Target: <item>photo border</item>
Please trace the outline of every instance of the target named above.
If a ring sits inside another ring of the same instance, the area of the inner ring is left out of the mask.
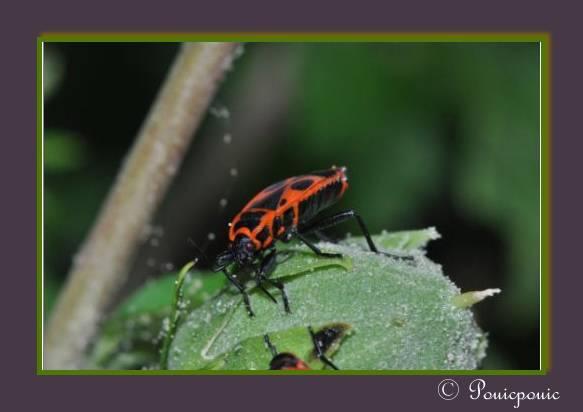
[[[381,375],[481,376],[504,375],[547,375],[551,367],[551,284],[550,280],[551,274],[551,158],[551,36],[549,32],[456,32],[351,32],[303,33],[207,32],[191,33],[187,32],[155,33],[140,32],[128,33],[53,32],[41,34],[37,39],[36,62],[36,118],[37,122],[36,135],[36,302],[37,355],[36,370],[37,375],[187,375],[364,375],[368,376]],[[43,188],[44,184],[43,163],[43,117],[42,68],[44,43],[73,42],[197,42],[202,41],[275,42],[385,42],[429,43],[442,42],[455,43],[498,42],[531,42],[540,43],[540,131],[539,150],[541,166],[539,179],[540,189],[540,335],[540,369],[510,370],[411,370],[271,371],[150,370],[46,370],[42,368],[43,344],[43,281],[42,252],[44,232],[43,221]]]

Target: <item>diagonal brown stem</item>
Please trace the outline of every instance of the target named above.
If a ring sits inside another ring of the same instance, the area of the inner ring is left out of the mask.
[[[201,122],[220,81],[234,58],[237,43],[188,43],[183,45],[159,94],[88,236],[74,260],[68,279],[51,316],[45,335],[43,365],[44,369],[71,369],[83,367],[85,349],[96,331],[101,317],[111,298],[126,279],[132,258],[137,249],[143,229],[150,221],[167,188],[180,164],[195,131]]]

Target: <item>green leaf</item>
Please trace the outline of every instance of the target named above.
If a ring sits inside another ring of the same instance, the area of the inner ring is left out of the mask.
[[[387,250],[394,250],[413,251],[417,249],[425,248],[428,243],[432,240],[440,239],[440,235],[434,227],[431,227],[426,229],[410,231],[392,232],[391,233],[384,231],[378,236],[373,237],[376,245]],[[349,238],[344,242],[349,245],[359,245],[362,249],[369,250],[365,239],[361,237]]]
[[[268,366],[272,357],[270,352],[267,348],[263,336],[259,337],[253,337],[246,339],[237,347],[233,350],[225,353],[216,360],[207,365],[208,369],[216,370],[265,369],[267,364]],[[276,332],[269,335],[270,340],[276,347],[278,353],[289,352],[293,353],[301,359],[308,361],[311,367],[315,369],[322,369],[324,366],[322,362],[318,360],[314,353],[314,349],[312,340],[307,328],[303,327],[299,327]],[[257,360],[252,364],[249,364],[249,359]],[[336,348],[334,348],[326,354],[334,353]]]
[[[171,324],[170,318],[175,296],[175,284],[178,274],[169,274],[148,283],[125,300],[115,312],[106,320],[101,334],[90,354],[89,367],[111,369],[128,369],[157,368],[160,360],[160,346]],[[225,284],[224,274],[218,273],[197,272],[185,276],[181,290],[183,295],[177,305],[180,310],[176,315],[187,313],[196,308],[215,295]]]
[[[453,300],[461,292],[442,272],[440,267],[426,258],[422,248],[430,240],[439,237],[435,229],[376,235],[375,243],[393,254],[410,255],[414,260],[395,259],[367,251],[363,239],[351,238],[341,244],[319,243],[323,251],[343,253],[343,259],[320,259],[304,246],[292,245],[284,248],[284,262],[280,263],[272,275],[285,283],[293,314],[285,314],[280,301],[277,306],[249,283],[249,292],[256,317],[248,317],[240,295],[231,288],[194,310],[179,328],[170,349],[169,369],[267,369],[271,355],[263,343],[263,334],[268,334],[278,349],[292,352],[300,356],[307,353],[311,346],[306,327],[312,326],[316,329],[332,323],[345,323],[351,326],[351,332],[332,356],[335,364],[341,369],[475,369],[485,354],[486,338],[475,324],[471,310],[454,306]],[[306,359],[313,369],[322,369],[321,363]],[[269,290],[277,297],[277,290]]]

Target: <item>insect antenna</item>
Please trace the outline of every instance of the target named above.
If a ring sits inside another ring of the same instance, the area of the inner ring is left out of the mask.
[[[190,245],[194,247],[200,260],[203,260],[204,263],[209,266],[212,266],[212,262],[209,259],[205,253],[194,241],[190,236],[187,240]]]

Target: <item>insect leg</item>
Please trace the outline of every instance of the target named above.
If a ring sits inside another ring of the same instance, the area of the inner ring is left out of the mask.
[[[284,309],[287,313],[291,313],[288,296],[283,283],[277,280],[275,280],[267,278],[266,281],[273,285],[275,287],[281,291],[282,297],[284,305]]]
[[[261,264],[259,271],[258,277],[260,282],[267,282],[275,287],[280,290],[284,304],[284,308],[287,313],[291,313],[289,305],[288,297],[283,283],[277,280],[269,279],[269,275],[272,273],[275,268],[276,260],[276,251],[274,250],[267,255],[266,255]]]
[[[335,365],[331,361],[323,352],[322,350],[321,343],[317,338],[311,326],[308,327],[311,338],[315,348],[317,357],[319,358],[321,362],[330,367],[336,370],[340,369]]]
[[[303,234],[298,232],[294,232],[294,235],[310,248],[316,255],[324,257],[335,258],[341,258],[343,254],[334,253],[330,253],[322,252],[319,248],[306,238]]]
[[[273,358],[274,357],[277,356],[278,353],[276,348],[271,342],[268,335],[266,333],[264,336],[264,341],[271,353]]]
[[[305,234],[330,228],[350,219],[356,219],[361,230],[366,240],[371,251],[398,259],[414,259],[410,256],[401,256],[379,251],[374,243],[368,230],[362,218],[356,211],[351,209],[344,211],[315,222],[301,230]]]
[[[257,287],[265,293],[269,298],[272,302],[277,304],[277,300],[275,298],[263,285],[263,280],[262,280],[258,278],[256,280]]]
[[[260,267],[255,269],[255,278],[256,286],[266,294],[273,302],[277,304],[277,301],[273,296],[263,285],[264,281],[265,281],[265,277],[262,272],[263,272],[263,268],[265,260],[271,255],[271,253],[265,258],[264,258],[260,266]]]
[[[242,295],[245,306],[250,317],[254,317],[254,313],[251,307],[249,296],[244,287],[236,278],[225,269],[223,269],[223,272],[231,283],[238,289],[241,294]]]

